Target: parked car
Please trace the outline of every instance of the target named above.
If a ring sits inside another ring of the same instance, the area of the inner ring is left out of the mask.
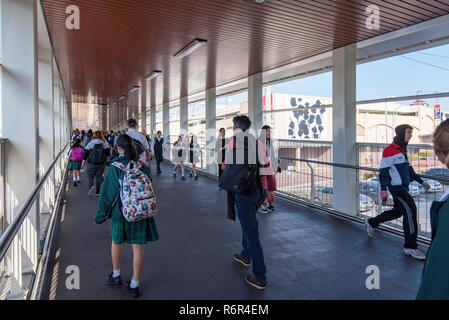
[[[441,183],[435,180],[424,178],[423,177],[424,182],[426,182],[430,185],[430,189],[428,190],[423,186],[416,181],[413,181],[412,184],[417,187],[418,187],[421,193],[430,192],[441,192],[443,191],[443,187]]]
[[[316,201],[320,202],[326,206],[331,207],[333,206],[333,187],[329,186],[319,186],[315,187],[315,201]],[[374,206],[375,205],[375,201],[368,195],[360,193],[359,195],[360,211],[362,212],[371,210]]]
[[[377,206],[378,200],[378,183],[371,181],[362,181],[360,184],[360,194],[362,194],[370,197],[374,202]],[[389,191],[388,194],[386,205],[389,206],[393,206],[394,204],[393,198],[390,193]]]
[[[374,200],[370,197],[364,194],[360,194],[359,196],[360,202],[360,211],[362,212],[371,210],[374,206],[375,204]]]
[[[365,188],[366,188],[370,186],[375,186],[376,190],[377,190],[379,182],[378,178],[374,177],[362,182],[363,183],[365,183]],[[409,192],[412,197],[416,196],[420,194],[419,186],[418,186],[411,184],[409,186]]]
[[[449,177],[449,169],[445,168],[432,168],[434,169],[430,169],[425,172],[426,175],[438,177],[439,176],[448,179]],[[441,184],[445,185],[449,185],[449,181],[440,181]]]

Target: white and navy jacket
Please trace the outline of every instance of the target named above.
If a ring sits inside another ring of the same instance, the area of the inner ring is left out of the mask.
[[[394,142],[384,149],[381,164],[379,178],[381,190],[398,191],[408,191],[410,183],[415,180],[421,184],[423,183],[422,178],[416,174],[414,170],[410,164],[407,152],[402,149],[399,145]]]

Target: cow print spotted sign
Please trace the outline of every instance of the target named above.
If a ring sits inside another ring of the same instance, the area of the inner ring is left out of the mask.
[[[319,108],[307,109],[311,107],[318,107],[322,105],[321,101],[319,99],[312,105],[308,102],[304,103],[302,98],[291,98],[290,103],[291,107],[296,109],[289,115],[290,121],[288,131],[289,138],[312,139],[320,139],[325,129],[325,125],[323,121],[323,118],[326,113],[326,108]]]

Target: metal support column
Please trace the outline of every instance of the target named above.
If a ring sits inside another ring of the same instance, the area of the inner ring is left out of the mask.
[[[257,136],[263,125],[263,103],[262,80],[262,73],[258,73],[248,77],[248,116],[252,122],[251,129],[253,129],[256,135]]]
[[[215,139],[217,135],[216,130],[216,88],[215,87],[206,90],[206,97],[205,102],[206,106],[205,110],[206,116],[206,169],[208,173],[214,175],[218,175],[218,170],[215,158],[214,147],[215,149]]]
[[[333,142],[333,161],[337,163],[355,165],[357,156],[356,149],[356,45],[350,45],[334,50],[333,55]],[[357,171],[340,168],[333,168],[333,199],[334,209],[352,215],[356,215],[358,206],[356,177]]]

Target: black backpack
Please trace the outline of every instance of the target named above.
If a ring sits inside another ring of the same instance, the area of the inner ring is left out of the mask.
[[[234,148],[228,152],[234,153],[232,154],[233,164],[227,164],[220,180],[219,186],[224,189],[230,192],[235,192],[243,194],[250,194],[257,188],[261,195],[263,192],[260,176],[260,165],[257,158],[258,150],[258,141],[256,140],[256,164],[249,164],[248,157],[248,137],[244,137],[244,164],[236,164],[236,154],[237,148]],[[233,137],[233,138],[235,142],[235,137]],[[263,202],[263,197],[261,197]]]
[[[139,141],[135,139],[132,138],[132,144],[136,151],[138,156],[144,152],[145,152],[145,150],[143,144]]]
[[[95,144],[93,148],[90,150],[89,155],[89,161],[90,163],[98,165],[103,164],[106,162],[106,154],[102,144]]]

